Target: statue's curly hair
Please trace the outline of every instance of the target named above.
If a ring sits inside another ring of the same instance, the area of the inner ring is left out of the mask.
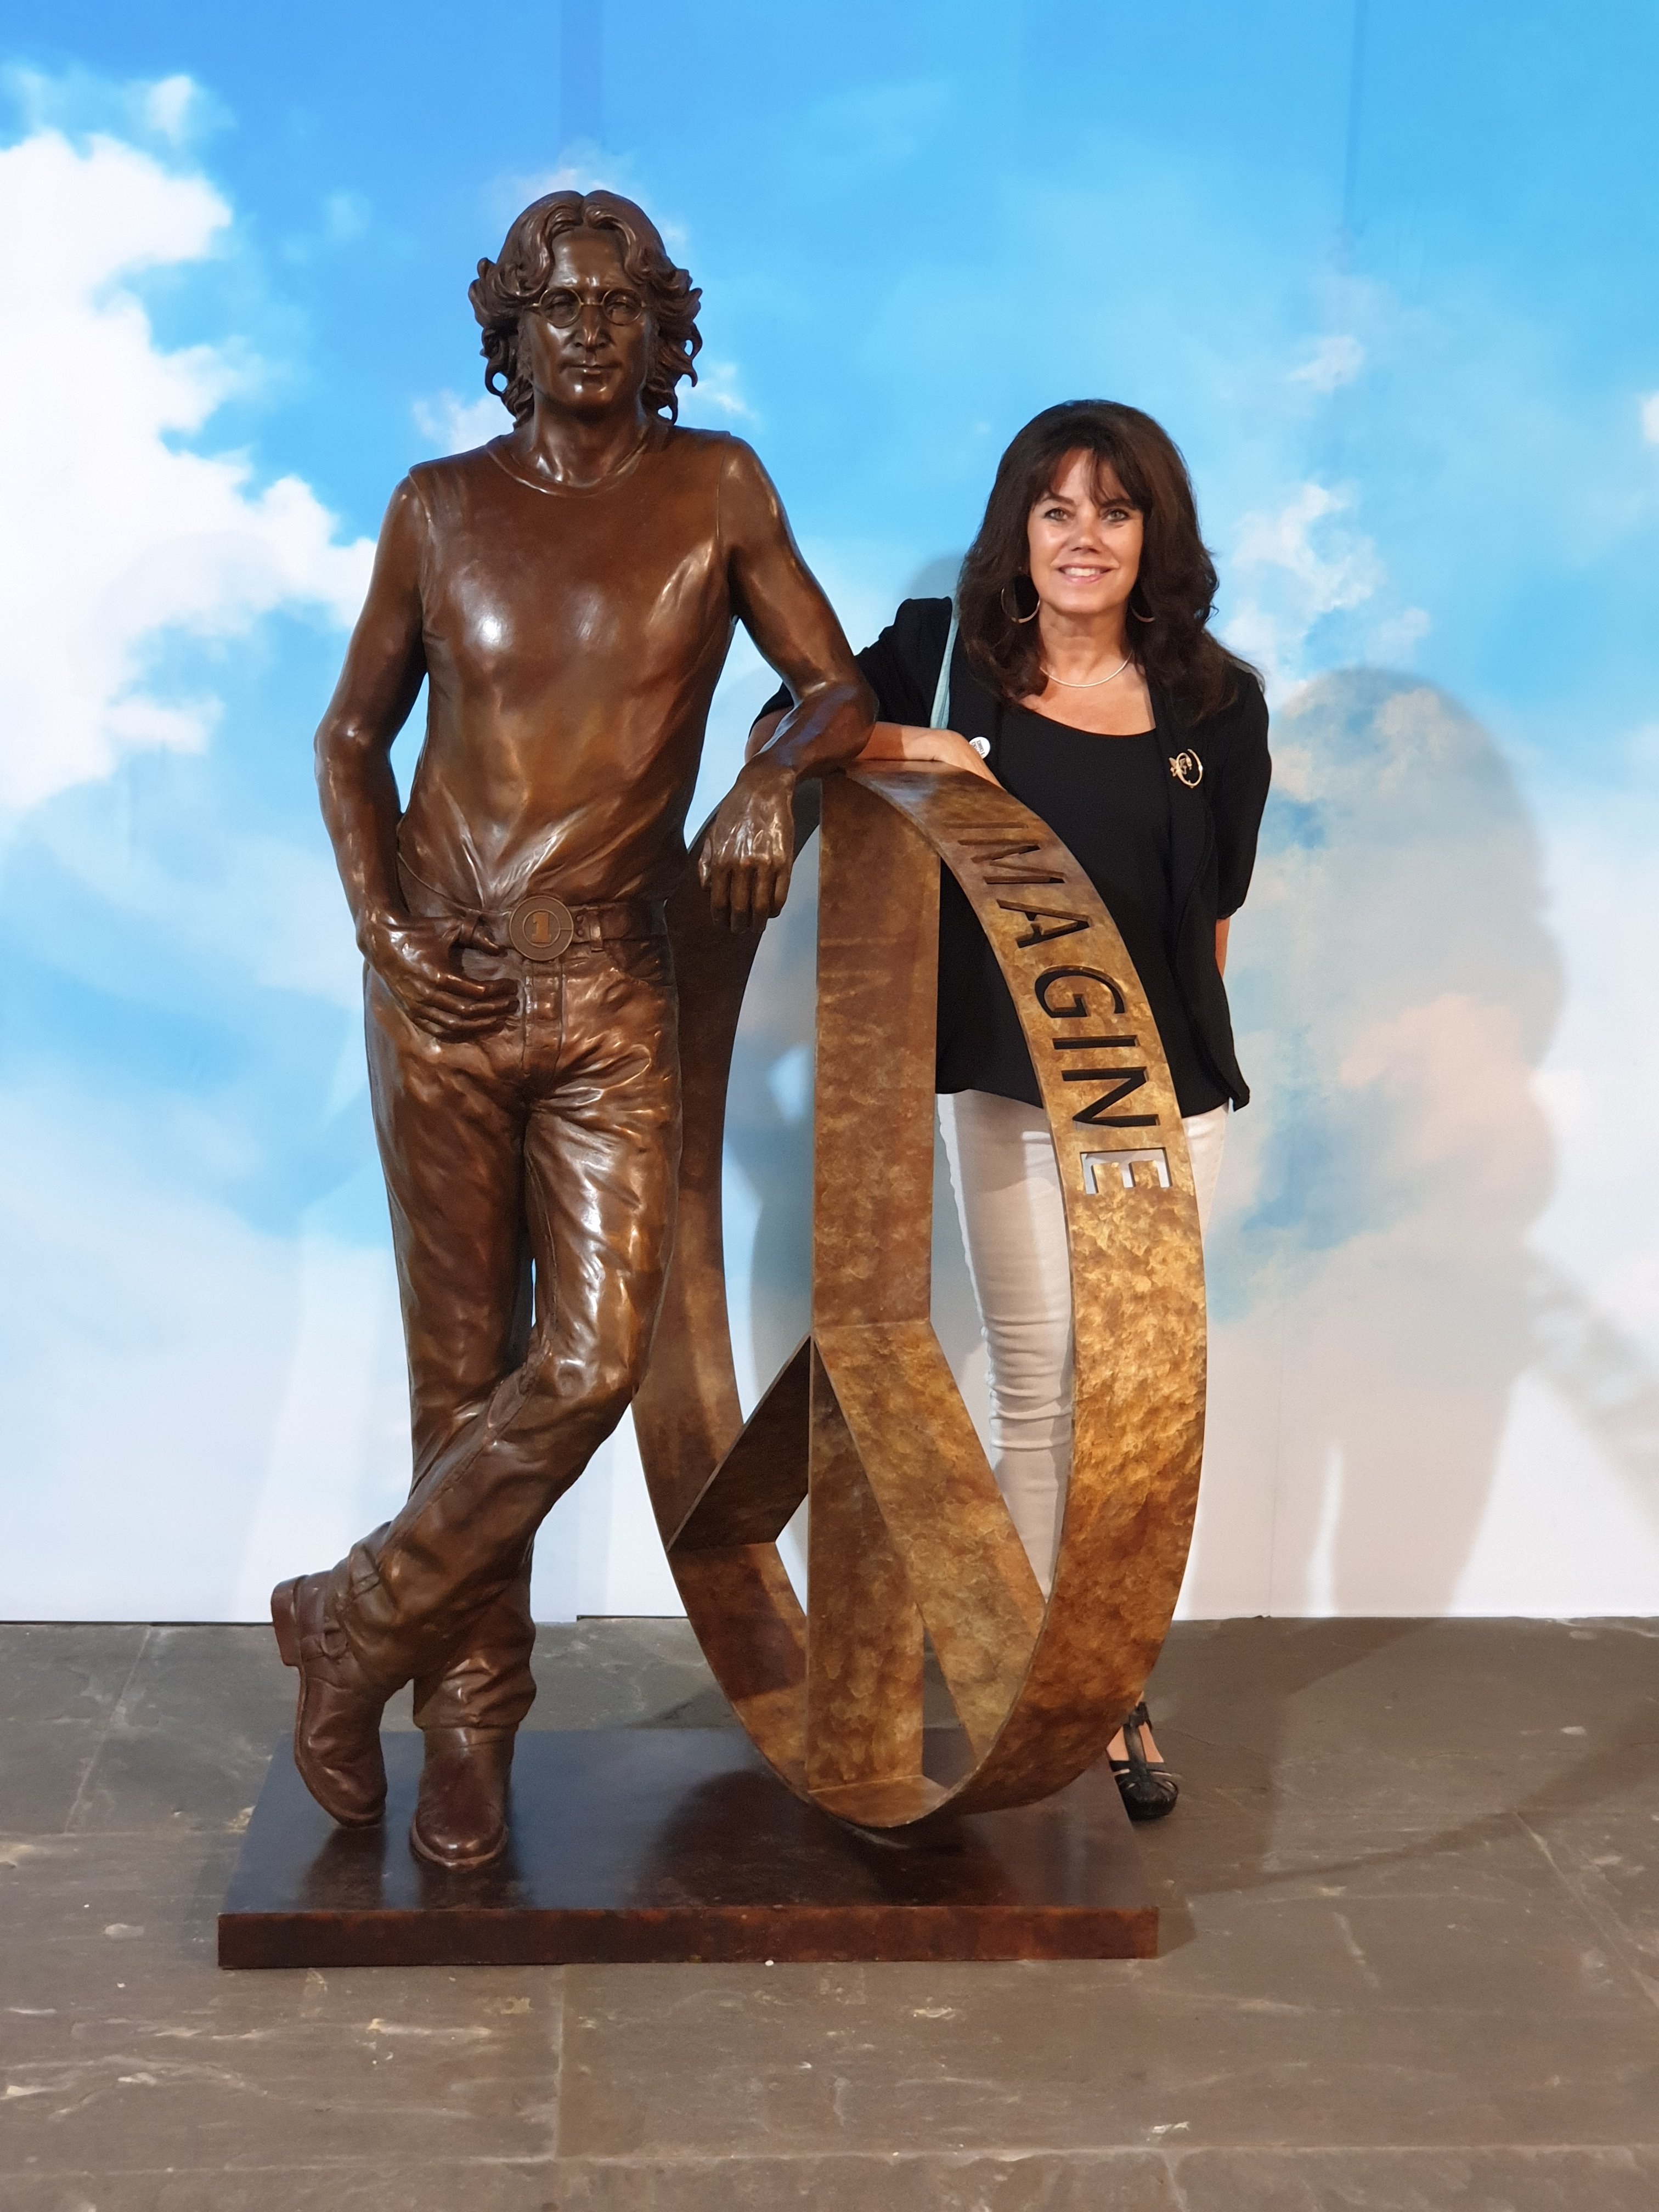
[[[702,294],[686,270],[674,265],[654,225],[637,205],[617,194],[565,190],[551,193],[527,206],[509,228],[498,260],[481,259],[468,295],[483,334],[486,388],[501,398],[516,422],[528,416],[533,406],[532,386],[517,364],[520,317],[547,296],[557,239],[562,233],[580,228],[616,232],[621,241],[623,269],[645,295],[654,335],[654,351],[641,398],[647,411],[678,416],[677,386],[683,378],[697,381],[692,362],[702,343],[696,322]]]

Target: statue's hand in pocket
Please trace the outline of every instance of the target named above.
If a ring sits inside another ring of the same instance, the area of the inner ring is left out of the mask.
[[[368,964],[410,1019],[433,1036],[451,1042],[474,1040],[499,1027],[517,1005],[517,988],[510,980],[475,977],[464,972],[460,955],[470,934],[465,923],[404,916],[380,918],[365,927],[360,939]]]

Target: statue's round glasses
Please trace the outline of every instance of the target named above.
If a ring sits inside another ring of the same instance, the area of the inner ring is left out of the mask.
[[[611,290],[596,301],[586,301],[573,290],[563,289],[555,290],[538,304],[538,311],[557,329],[573,328],[588,305],[596,305],[606,321],[613,326],[628,326],[639,323],[645,312],[644,302],[637,293],[622,289]]]

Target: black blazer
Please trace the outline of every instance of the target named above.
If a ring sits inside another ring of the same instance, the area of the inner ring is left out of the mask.
[[[1170,961],[1200,1048],[1235,1108],[1248,1104],[1250,1093],[1237,1064],[1226,991],[1215,959],[1215,924],[1238,910],[1249,889],[1271,772],[1266,702],[1255,677],[1241,669],[1235,701],[1203,721],[1194,724],[1159,690],[1152,693],[1158,750],[1172,762],[1186,752],[1200,763],[1195,785],[1169,774],[1172,911],[1176,918]],[[951,601],[942,599],[907,600],[876,642],[857,656],[860,669],[877,696],[879,719],[915,726],[928,725],[951,618]],[[988,763],[995,773],[1004,702],[972,668],[959,635],[951,656],[947,726],[966,737],[988,739]],[[789,704],[789,693],[781,688],[761,711],[767,714]]]

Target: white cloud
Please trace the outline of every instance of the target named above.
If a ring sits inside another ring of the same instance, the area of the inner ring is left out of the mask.
[[[416,428],[434,454],[444,455],[471,450],[502,434],[512,426],[512,420],[498,397],[485,392],[471,400],[447,389],[412,402],[411,411]]]
[[[1365,360],[1364,349],[1359,340],[1351,334],[1338,334],[1320,340],[1310,359],[1289,373],[1289,381],[1304,385],[1316,392],[1328,393],[1357,379]]]
[[[362,1004],[362,967],[332,859],[320,834],[302,845],[241,823],[231,829],[210,819],[188,821],[194,836],[192,862],[186,871],[143,841],[89,831],[84,820],[40,816],[39,842],[69,880],[83,884],[88,902],[108,901],[128,920],[152,927],[210,991],[238,994],[248,988],[289,991],[356,1012]],[[78,968],[77,954],[65,943],[58,956],[71,970]],[[181,810],[174,824],[183,830],[188,819]]]
[[[1311,611],[1317,614],[1358,604],[1372,592],[1381,574],[1369,538],[1337,542],[1323,553],[1312,544],[1312,526],[1347,508],[1348,497],[1312,481],[1301,486],[1294,497],[1275,514],[1249,514],[1241,525],[1236,561],[1241,569],[1281,569],[1307,588]]]
[[[1225,627],[1229,644],[1262,667],[1273,690],[1280,690],[1299,679],[1303,647],[1314,625],[1326,616],[1357,606],[1375,594],[1385,574],[1370,538],[1328,526],[1350,505],[1346,495],[1309,481],[1278,511],[1248,513],[1241,523],[1230,573],[1238,580],[1243,596]]]
[[[198,88],[188,76],[175,75],[145,87],[140,111],[149,129],[174,144],[182,143],[189,132],[192,113],[200,105]]]
[[[369,542],[337,543],[334,520],[301,478],[289,475],[257,493],[245,458],[178,450],[177,438],[198,432],[245,374],[231,342],[164,350],[127,282],[144,270],[201,262],[221,248],[232,212],[211,185],[109,136],[76,146],[56,131],[42,129],[0,153],[0,594],[9,616],[0,639],[0,803],[24,809],[73,784],[109,775],[124,753],[147,746],[199,750],[213,730],[217,702],[165,692],[146,665],[166,632],[234,636],[280,605],[312,605],[343,626],[356,615],[373,555]],[[189,80],[174,78],[149,89],[155,128],[184,129]]]
[[[344,190],[328,193],[323,204],[323,225],[325,236],[331,244],[347,244],[364,235],[368,228],[372,213],[369,202],[362,195]]]
[[[1398,665],[1409,662],[1418,643],[1432,629],[1432,619],[1425,610],[1419,607],[1408,607],[1379,624],[1373,638],[1374,656],[1383,663]]]
[[[635,199],[652,212],[642,195],[635,163],[631,155],[610,151],[593,141],[576,140],[565,146],[559,164],[551,170],[505,174],[496,179],[488,196],[504,224],[510,222],[521,210],[544,196],[561,191],[590,191],[605,190]],[[684,233],[680,227],[659,222],[659,233],[673,252],[684,250]]]
[[[720,428],[729,428],[739,422],[755,422],[755,412],[738,390],[738,371],[732,362],[721,361],[699,363],[696,386],[681,386],[681,417],[690,422],[703,422]]]
[[[1640,419],[1643,436],[1645,441],[1653,444],[1659,444],[1659,391],[1642,396],[1640,402]]]
[[[313,228],[286,236],[280,248],[283,258],[292,265],[303,266],[324,254],[332,252],[368,234],[373,217],[372,204],[362,195],[347,191],[334,191],[323,196]]]

